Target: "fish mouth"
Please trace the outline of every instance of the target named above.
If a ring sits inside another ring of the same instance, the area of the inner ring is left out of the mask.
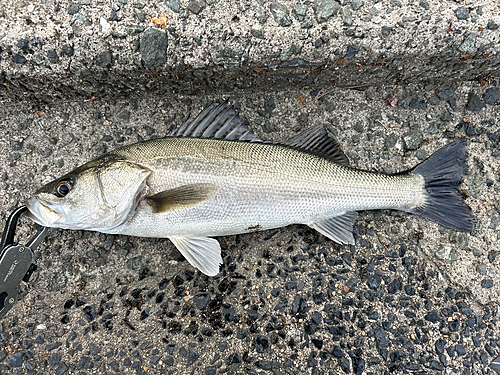
[[[41,201],[36,197],[32,197],[26,202],[26,206],[29,211],[26,216],[38,224],[47,227],[54,226],[55,223],[62,218],[62,215],[47,204]]]

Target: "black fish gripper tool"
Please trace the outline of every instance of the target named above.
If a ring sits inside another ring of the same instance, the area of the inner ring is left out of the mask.
[[[0,319],[4,317],[16,302],[18,297],[21,281],[28,281],[31,274],[36,268],[34,264],[34,253],[37,248],[42,242],[47,234],[48,228],[44,227],[24,245],[15,243],[15,235],[19,219],[28,209],[25,205],[13,210],[8,219],[2,237],[0,245]]]

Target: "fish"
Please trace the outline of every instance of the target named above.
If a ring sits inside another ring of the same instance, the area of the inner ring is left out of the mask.
[[[465,139],[461,139],[444,146],[420,164],[405,172],[391,175],[352,168],[328,126],[316,125],[282,144],[260,140],[247,126],[226,99],[216,107],[213,102],[194,119],[189,118],[168,136],[128,145],[94,159],[40,188],[26,202],[30,218],[41,226],[143,237],[168,238],[193,267],[210,276],[216,275],[222,262],[220,243],[214,237],[247,233],[298,224],[307,225],[338,244],[355,245],[353,230],[358,211],[388,209],[398,210],[419,215],[457,231],[474,232],[475,216],[460,194],[460,186],[467,173],[467,147]]]

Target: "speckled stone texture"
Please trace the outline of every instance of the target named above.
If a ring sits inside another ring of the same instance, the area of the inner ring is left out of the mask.
[[[275,1],[233,1],[149,2],[121,1],[106,3],[88,0],[72,2],[47,0],[28,2],[3,1],[0,7],[0,80],[5,96],[45,100],[55,95],[118,96],[140,91],[180,92],[190,94],[223,90],[314,86],[400,83],[439,80],[469,80],[489,76],[500,68],[498,52],[500,19],[498,6],[492,1],[475,2],[471,5],[438,1],[346,1],[341,3],[331,0],[295,4]]]
[[[399,374],[492,374],[489,364],[499,353],[500,202],[500,86],[498,79],[499,8],[494,2],[327,0],[313,2],[192,0],[96,2],[92,0],[0,1],[0,216],[2,220],[44,183],[105,152],[139,140],[161,137],[212,101],[228,97],[260,138],[281,143],[314,124],[329,123],[354,167],[394,174],[412,168],[446,143],[464,137],[468,140],[469,170],[461,192],[479,220],[474,234],[458,233],[411,214],[388,211],[361,212],[355,227],[356,246],[339,246],[304,226],[220,238],[224,263],[219,275],[210,279],[192,268],[167,240],[143,239],[86,232],[52,230],[36,255],[38,268],[22,287],[21,298],[0,324],[0,373],[13,374]],[[21,241],[32,233],[35,226],[23,220],[19,237]]]

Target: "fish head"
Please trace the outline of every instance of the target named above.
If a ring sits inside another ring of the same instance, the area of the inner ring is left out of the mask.
[[[152,171],[137,164],[122,160],[115,160],[109,157],[102,157],[80,167],[69,173],[45,185],[36,192],[26,203],[29,210],[29,217],[37,223],[43,226],[67,229],[77,229],[103,231],[110,231],[124,224],[133,214],[141,198],[146,195],[146,181]]]

